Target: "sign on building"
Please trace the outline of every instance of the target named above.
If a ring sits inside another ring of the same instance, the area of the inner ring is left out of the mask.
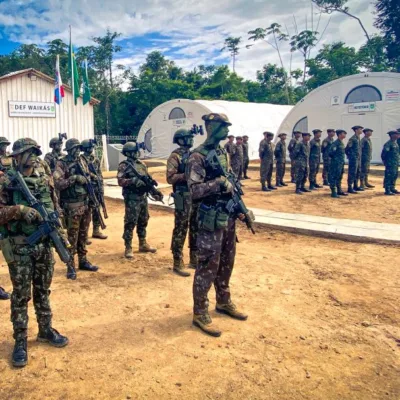
[[[356,113],[375,112],[376,110],[376,106],[375,102],[365,102],[363,103],[354,103],[350,105],[349,104],[348,112],[351,113]]]
[[[9,101],[9,117],[21,117],[52,118],[56,118],[56,111],[54,103],[40,102],[35,102],[13,101]]]
[[[386,97],[385,95],[386,101],[391,102],[395,102],[400,101],[400,91],[398,90],[386,90]]]

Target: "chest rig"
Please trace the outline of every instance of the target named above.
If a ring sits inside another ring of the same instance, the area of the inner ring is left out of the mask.
[[[82,185],[75,183],[64,190],[60,192],[60,198],[62,202],[67,203],[81,202],[82,201],[87,202],[88,198],[88,193],[86,187],[86,185]],[[61,161],[66,164],[68,172],[66,178],[68,178],[74,175],[82,175],[81,171],[77,164],[77,162],[67,155],[67,156],[60,158]],[[86,163],[81,156],[80,159],[80,163],[83,168],[85,173],[88,174]]]

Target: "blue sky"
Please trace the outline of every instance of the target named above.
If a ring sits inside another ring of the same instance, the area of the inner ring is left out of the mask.
[[[248,78],[254,78],[257,70],[267,63],[279,63],[278,55],[273,48],[266,43],[259,42],[248,50],[244,47],[249,44],[247,32],[258,27],[266,27],[275,22],[280,23],[291,35],[295,33],[294,16],[299,30],[313,27],[321,32],[327,27],[325,34],[319,45],[343,39],[347,44],[358,47],[366,41],[363,33],[355,21],[339,14],[320,16],[317,9],[311,7],[311,0],[218,0],[146,0],[10,0],[4,1],[0,0],[0,54],[6,54],[22,43],[35,43],[43,46],[48,41],[59,37],[68,43],[68,24],[73,26],[73,41],[76,46],[91,44],[90,37],[103,35],[108,27],[122,34],[120,44],[124,49],[117,57],[117,63],[137,69],[151,50],[158,50],[185,69],[191,69],[200,64],[218,64],[230,62],[229,55],[220,51],[227,36],[242,36],[242,46],[237,62],[237,72]],[[362,19],[369,32],[374,33],[371,1],[349,0],[348,5],[353,12]],[[291,55],[286,43],[282,49],[284,66],[288,69]],[[301,67],[301,56],[295,54],[292,60],[294,68]]]

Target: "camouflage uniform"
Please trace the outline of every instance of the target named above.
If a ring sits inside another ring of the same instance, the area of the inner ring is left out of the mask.
[[[310,142],[310,146],[309,167],[309,175],[310,189],[317,188],[320,186],[317,183],[317,174],[319,173],[321,154],[321,144],[319,139],[317,139],[313,138]]]
[[[389,140],[383,147],[381,155],[382,160],[385,166],[384,186],[385,190],[385,194],[397,194],[398,192],[395,188],[398,176],[399,156],[399,147],[396,141]]]
[[[345,149],[346,154],[348,159],[348,189],[349,193],[354,193],[358,188],[358,182],[360,178],[361,149],[361,142],[359,137],[355,133],[349,140]]]
[[[276,161],[276,185],[279,186],[287,186],[285,185],[283,180],[285,175],[286,165],[286,146],[284,141],[280,140],[276,145],[274,153]]]
[[[335,142],[333,141],[335,141],[333,137],[332,138],[328,136],[328,137],[323,140],[321,147],[322,156],[323,160],[323,174],[322,172],[323,181],[324,185],[329,184],[329,175],[328,177],[330,166],[330,160],[329,153],[331,145]]]
[[[370,138],[368,137],[361,138],[361,187],[371,187],[371,185],[369,185],[368,178],[370,170],[370,164],[372,157],[372,142]]]
[[[241,180],[242,179],[243,171],[244,153],[242,144],[235,144],[233,153],[231,157],[231,166],[232,170],[239,180]]]
[[[293,152],[295,147],[298,142],[299,141],[295,138],[292,138],[289,143],[288,148],[289,155],[291,162],[291,182],[294,183],[295,183],[296,179],[295,170],[295,161],[293,156]]]
[[[343,193],[341,185],[342,180],[344,171],[345,157],[345,147],[343,141],[336,139],[329,148],[329,158],[330,158],[328,175],[329,179],[329,183],[331,190],[333,194],[337,191],[337,195]]]
[[[58,160],[59,160],[65,155],[57,153],[53,149],[52,151],[46,154],[44,158],[44,162],[45,160],[49,166],[52,173],[55,171]]]
[[[310,147],[309,143],[301,142],[297,142],[297,143],[293,151],[292,156],[294,161],[296,182],[296,192],[301,191],[299,190],[305,191],[309,191],[305,189],[305,184],[307,180],[309,172],[309,165]]]
[[[266,181],[267,182],[267,186],[270,190],[272,187],[273,161],[274,157],[274,145],[268,140],[265,139],[260,142],[259,151],[259,156],[261,160],[260,173],[260,181],[264,189]]]
[[[242,143],[243,149],[243,173],[244,179],[249,179],[247,173],[249,165],[249,146],[248,142],[244,142]]]

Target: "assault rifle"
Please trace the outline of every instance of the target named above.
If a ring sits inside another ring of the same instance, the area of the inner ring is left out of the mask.
[[[100,204],[103,211],[104,217],[106,220],[108,217],[108,215],[106,206],[104,198],[103,189],[101,184],[102,180],[93,164],[94,163],[88,162],[89,171],[96,176],[96,181],[95,183],[97,187],[98,198],[99,204]]]
[[[133,175],[144,183],[146,187],[146,192],[151,196],[152,200],[159,201],[163,203],[164,204],[163,198],[163,194],[157,189],[158,183],[158,182],[148,175],[142,175],[137,171],[132,163],[127,160],[124,161],[128,164],[130,168],[129,172],[133,173]],[[157,196],[158,197],[153,197],[153,196]]]
[[[71,246],[66,236],[62,232],[62,226],[60,221],[58,211],[48,212],[42,203],[37,200],[28,187],[20,172],[17,171],[14,178],[13,178],[17,184],[18,188],[22,193],[31,208],[34,208],[42,217],[43,221],[35,232],[27,238],[27,243],[32,246],[36,244],[41,239],[46,236],[50,238],[59,256],[64,263],[69,263],[71,260],[71,256],[68,250]]]
[[[85,177],[87,182],[86,184],[86,188],[88,192],[89,199],[92,204],[94,211],[97,215],[102,230],[103,230],[107,227],[106,226],[100,211],[100,204],[97,198],[95,190],[92,184],[91,179],[90,173],[87,172],[83,166],[80,159],[78,158],[76,162],[76,166],[78,167],[78,171],[81,175]]]
[[[218,176],[223,176],[231,183],[233,187],[232,198],[227,202],[226,209],[228,213],[236,215],[242,214],[245,216],[244,221],[252,233],[255,234],[255,231],[253,227],[253,223],[255,219],[252,211],[247,209],[242,199],[243,193],[241,184],[234,174],[226,172],[223,168],[220,162],[215,150],[211,150],[207,156],[206,161],[211,168],[215,171]]]

